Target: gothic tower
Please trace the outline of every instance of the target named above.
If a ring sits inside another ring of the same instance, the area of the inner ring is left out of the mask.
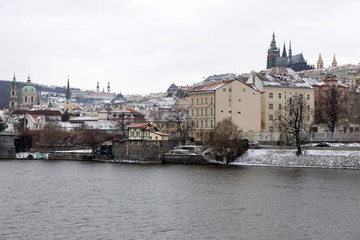
[[[73,112],[73,104],[71,98],[71,93],[69,83],[69,77],[68,75],[67,90],[66,95],[66,99],[64,103],[64,112],[71,113]]]
[[[285,46],[285,41],[284,43],[282,55],[282,57],[287,57],[286,47]]]
[[[332,63],[332,67],[336,67],[337,65],[336,57],[335,56],[335,52],[334,54]]]
[[[321,69],[324,68],[324,63],[321,56],[321,52],[319,55],[319,57],[317,63],[317,69]]]
[[[108,93],[110,93],[110,83],[108,81],[107,92]]]
[[[274,67],[274,64],[275,58],[280,56],[280,50],[276,45],[275,34],[273,33],[272,41],[271,42],[270,46],[268,50],[267,61],[267,69]]]
[[[10,111],[17,109],[19,101],[18,89],[18,85],[16,81],[15,72],[13,78],[13,79],[10,90],[9,108]]]
[[[291,40],[289,43],[289,58],[293,57],[292,56],[292,51],[291,44]]]

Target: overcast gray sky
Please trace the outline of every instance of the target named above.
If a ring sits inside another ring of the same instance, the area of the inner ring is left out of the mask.
[[[215,0],[81,0],[0,0],[0,80],[11,80],[14,71],[18,81],[26,81],[29,72],[34,83],[65,86],[70,74],[70,86],[94,91],[98,80],[101,88],[106,87],[108,80],[114,92],[126,94],[137,93],[143,94],[164,91],[173,83],[177,85],[186,85],[198,82],[209,75],[225,73],[239,73],[262,70],[266,67],[266,54],[274,29],[278,46],[282,48],[285,41],[288,51],[288,40],[292,42],[293,55],[302,52],[307,62],[315,65],[320,51],[326,66],[330,66],[334,52],[339,65],[348,63],[359,64],[360,60],[359,50],[360,34],[358,29],[359,23],[360,0],[297,1]]]

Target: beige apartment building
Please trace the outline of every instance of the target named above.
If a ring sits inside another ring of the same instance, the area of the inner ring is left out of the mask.
[[[314,122],[314,89],[308,82],[301,78],[294,72],[290,69],[280,68],[279,67],[258,73],[252,72],[247,82],[263,93],[261,101],[261,129],[266,132],[276,132],[279,130],[275,128],[275,119],[278,111],[285,107],[287,100],[293,96],[297,96],[305,98],[307,102],[307,109],[309,114],[306,116],[306,120],[309,126]]]
[[[261,93],[251,85],[250,86],[237,80],[227,80],[220,82],[214,82],[203,85],[189,92],[189,97],[188,120],[192,127],[190,134],[190,137],[194,137],[195,140],[202,140],[209,130],[213,130],[217,122],[221,121],[225,118],[231,118],[241,131],[245,133],[251,131],[258,132],[261,128]]]

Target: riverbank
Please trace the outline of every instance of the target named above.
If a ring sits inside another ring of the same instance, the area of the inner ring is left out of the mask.
[[[296,150],[292,149],[250,149],[241,157],[231,165],[244,166],[258,166],[281,167],[294,167],[333,168],[360,169],[360,151],[351,149],[345,150],[337,150],[331,149],[327,150],[321,149],[318,150],[308,149],[304,151],[302,156],[296,156]]]

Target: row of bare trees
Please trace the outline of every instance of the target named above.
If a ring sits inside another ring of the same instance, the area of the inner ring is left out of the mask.
[[[65,131],[55,122],[48,122],[43,129],[35,131],[31,131],[27,129],[22,129],[22,136],[24,137],[26,148],[30,147],[31,144],[32,147],[51,150],[60,147],[72,147],[74,146],[89,147],[94,150],[102,143],[106,141],[111,140],[115,138],[115,134],[107,133],[98,129],[83,128],[73,131]]]

